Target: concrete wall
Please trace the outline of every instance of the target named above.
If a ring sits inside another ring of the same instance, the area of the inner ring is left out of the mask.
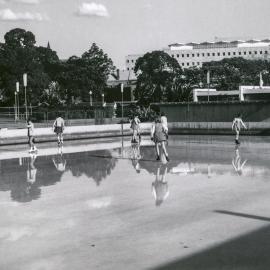
[[[253,122],[270,121],[270,101],[260,102],[234,102],[230,103],[226,102],[194,103],[171,103],[157,104],[160,108],[167,116],[169,122],[231,122],[238,113],[242,113],[244,121]]]

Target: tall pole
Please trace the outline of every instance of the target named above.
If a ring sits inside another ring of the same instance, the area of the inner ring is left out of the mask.
[[[104,106],[104,93],[102,93],[102,106]]]
[[[207,78],[208,92],[208,103],[209,101],[209,95],[210,81],[210,70],[208,70],[207,73]]]
[[[17,100],[16,95],[17,97],[17,92],[16,91],[14,92],[15,100],[14,108],[15,112],[15,123],[17,120]]]
[[[89,91],[89,104],[91,108],[92,106],[92,91]]]
[[[27,75],[25,72],[23,75],[23,80],[25,92],[25,109],[26,121],[28,118],[27,103],[27,96],[26,92],[27,86]]]
[[[121,113],[121,120],[122,126],[121,124],[122,134],[123,137],[123,99],[124,85],[125,84],[121,83],[121,100],[122,98],[121,106],[121,110],[122,108]]]
[[[16,82],[16,86],[17,98],[17,117],[19,120],[19,113],[20,115],[19,108],[19,82]]]

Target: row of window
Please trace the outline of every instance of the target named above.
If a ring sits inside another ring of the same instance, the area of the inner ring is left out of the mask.
[[[182,66],[200,66],[200,62],[189,62],[191,63],[187,62],[185,63],[181,63]],[[134,70],[133,66],[132,68],[127,67],[127,70]]]
[[[181,56],[182,58],[187,57],[187,58],[191,56],[191,57],[195,57],[195,54],[198,57],[203,56],[201,57],[219,56],[226,56],[226,53],[228,57],[229,56],[234,55],[232,56],[240,55],[238,56],[245,55],[252,55],[253,52],[256,56],[258,54],[262,55],[264,52],[264,54],[268,54],[268,51],[248,51],[249,52],[245,51],[241,52],[239,50],[238,54],[237,52],[227,52],[219,53],[221,52],[213,53],[208,53],[186,54],[181,54]],[[177,55],[172,54],[171,56],[174,58],[176,55],[176,58],[179,58],[180,56],[180,54],[175,54]],[[126,62],[129,63],[129,62],[133,63],[137,60],[130,60],[128,58]]]
[[[181,63],[182,66],[186,66],[184,65],[189,66],[197,66],[195,65],[200,66],[200,62],[195,62],[197,63],[193,62],[191,63],[187,62],[185,63]]]
[[[208,56],[206,57],[215,56],[226,56],[226,52],[221,53],[219,52],[215,53],[197,53],[196,56],[198,57],[202,56],[203,57]],[[247,54],[251,55],[252,53],[252,51],[245,51],[241,52],[239,51],[238,53],[234,52],[227,52],[228,57],[229,56],[234,55],[234,56],[239,55],[239,56],[243,55],[247,55]],[[261,56],[264,52],[264,54],[268,54],[268,51],[253,51],[254,54],[261,54]],[[182,57],[195,57],[195,54],[181,54]],[[176,54],[176,57],[179,58],[180,56],[180,54]],[[173,54],[170,56],[175,57],[175,55]],[[127,61],[128,63],[128,60]]]

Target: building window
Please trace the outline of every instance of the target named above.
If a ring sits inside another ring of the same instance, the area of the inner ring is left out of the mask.
[[[220,56],[220,53],[218,51],[217,55]]]
[[[223,52],[223,56],[225,56],[225,52]]]
[[[257,51],[254,51],[255,54],[257,54]]]
[[[197,62],[198,67],[200,64],[200,62]]]
[[[203,52],[202,54],[203,58],[205,55]]]
[[[260,51],[260,55],[261,54],[264,52]]]
[[[187,57],[189,57],[189,54],[187,54]]]
[[[182,63],[182,66],[184,66],[184,63]]]
[[[241,52],[239,52],[239,55],[241,55]]]
[[[233,52],[233,55],[236,55],[236,52]]]
[[[228,53],[229,57],[231,53],[229,51]]]
[[[131,69],[134,70],[133,66]]]
[[[193,61],[192,63],[193,67],[195,64]]]
[[[251,53],[253,52],[249,51],[249,55],[253,54]]]
[[[129,67],[126,69],[129,70]]]
[[[131,60],[132,64],[134,61],[135,60]]]
[[[246,52],[246,51],[244,51],[244,55],[248,54]]]
[[[184,54],[182,54],[183,59],[184,58]]]
[[[173,53],[172,55],[171,55],[173,59],[174,57]]]
[[[212,56],[215,56],[215,53],[212,53]]]
[[[188,61],[187,63],[186,63],[188,67],[189,65]]]
[[[129,63],[129,60],[127,60],[127,63]]]
[[[197,53],[197,57],[201,56],[199,55],[201,54]]]
[[[177,54],[177,58],[179,58],[179,54]]]
[[[265,51],[265,54],[268,54],[268,51]]]
[[[210,53],[207,53],[207,56],[210,56]]]

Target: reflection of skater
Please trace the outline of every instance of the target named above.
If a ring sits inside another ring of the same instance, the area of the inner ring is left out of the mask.
[[[141,159],[140,148],[140,144],[133,144],[132,147],[133,156],[132,159],[132,164],[135,169],[137,173],[140,173],[140,167],[139,160]]]
[[[130,128],[132,129],[132,138],[131,142],[134,143],[138,143],[138,140],[139,142],[141,137],[140,134],[140,121],[138,117],[139,116],[133,116],[135,117],[131,120],[131,124]]]
[[[166,199],[169,195],[168,183],[165,181],[165,177],[167,173],[167,166],[165,165],[160,165],[157,170],[156,177],[155,181],[152,184],[152,193],[155,199],[156,206],[160,206],[162,202],[166,200]]]
[[[27,177],[27,182],[33,184],[36,180],[36,176],[37,170],[34,164],[35,161],[37,156],[35,153],[31,153],[30,156],[30,162],[28,162]]]
[[[247,161],[248,160],[244,160],[244,162],[242,162],[240,154],[239,149],[237,146],[235,149],[235,155],[233,159],[232,158],[232,163],[233,167],[238,174],[241,175],[242,175],[244,167]]]
[[[28,142],[30,146],[30,148],[29,152],[33,152],[38,150],[37,149],[34,143],[34,125],[30,118],[29,117],[27,121],[28,137]]]
[[[65,127],[64,120],[60,115],[59,117],[57,117],[53,125],[53,130],[56,134],[57,135],[57,139],[58,145],[63,144],[63,132]]]
[[[66,167],[66,161],[63,157],[62,154],[58,154],[57,156],[52,158],[52,160],[56,169],[61,172],[64,172]]]
[[[151,131],[151,141],[152,139],[155,143],[155,147],[157,156],[157,159],[155,160],[160,160],[160,155],[159,144],[161,144],[163,152],[165,155],[166,160],[169,161],[169,159],[165,144],[167,140],[166,132],[165,131],[162,124],[161,123],[160,118],[156,118],[155,122],[152,126]]]
[[[246,125],[244,123],[241,118],[242,117],[241,114],[238,114],[236,118],[234,118],[232,125],[232,131],[233,129],[236,133],[235,142],[238,146],[240,144],[239,137],[240,131],[242,126],[243,127],[246,129],[247,129]]]

